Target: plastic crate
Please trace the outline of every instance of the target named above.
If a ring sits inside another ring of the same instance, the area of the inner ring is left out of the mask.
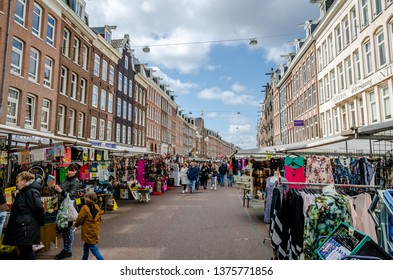
[[[375,257],[381,259],[389,260],[393,258],[386,252],[367,235],[364,233],[357,230],[346,223],[341,222],[326,238],[316,251],[320,259],[329,260],[339,260],[351,255],[356,255],[366,257]]]

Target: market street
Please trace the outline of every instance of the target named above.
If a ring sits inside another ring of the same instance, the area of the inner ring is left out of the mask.
[[[151,203],[142,203],[131,200],[121,200],[117,201],[119,207],[117,211],[108,212],[104,215],[101,225],[101,239],[98,245],[105,259],[112,260],[144,259],[149,260],[263,260],[270,260],[271,254],[270,242],[263,243],[263,239],[268,237],[267,228],[262,219],[263,212],[253,205],[260,206],[264,202],[260,200],[251,201],[250,208],[242,207],[242,191],[236,188],[218,187],[217,191],[209,190],[200,190],[193,194],[188,193],[184,194],[181,193],[182,188],[178,187],[159,196],[151,196]],[[82,243],[80,235],[80,228],[76,230],[73,248],[73,256],[69,259],[78,260],[82,257]],[[53,251],[38,253],[37,259],[53,259],[53,256],[59,252],[62,244],[61,235],[59,235],[59,248]],[[94,256],[90,255],[90,259],[94,259]]]

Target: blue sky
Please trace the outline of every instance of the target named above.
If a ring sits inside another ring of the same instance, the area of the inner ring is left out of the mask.
[[[135,49],[135,55],[141,61],[156,69],[156,75],[162,78],[163,84],[168,84],[176,98],[177,103],[186,114],[197,117],[203,112],[206,127],[218,132],[224,139],[244,148],[256,148],[256,128],[260,103],[263,99],[262,86],[269,82],[269,76],[265,73],[285,62],[281,56],[293,50],[293,46],[288,42],[305,37],[305,32],[301,26],[305,21],[318,19],[319,15],[318,7],[307,0],[156,0],[87,0],[87,10],[91,26],[116,25],[117,27],[113,34],[114,39],[123,38],[124,34],[129,34],[131,39],[131,47]],[[258,43],[255,47],[248,44],[250,38],[257,38]],[[151,48],[150,54],[143,53],[142,48],[147,45]]]

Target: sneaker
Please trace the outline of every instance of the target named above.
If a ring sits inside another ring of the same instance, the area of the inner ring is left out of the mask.
[[[213,187],[209,188],[212,190],[213,190]]]
[[[183,190],[182,192],[184,195],[185,191],[185,190]]]
[[[58,260],[65,259],[67,256],[67,252],[63,249],[60,253],[55,256],[55,259]]]

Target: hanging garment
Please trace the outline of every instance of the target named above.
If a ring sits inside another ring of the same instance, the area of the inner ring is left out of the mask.
[[[375,167],[364,157],[363,157],[359,159],[360,180],[360,183],[363,185],[370,185],[374,176],[375,172]]]
[[[299,156],[296,157],[288,156],[284,158],[284,163],[285,177],[288,181],[289,182],[305,182],[305,175],[304,162],[304,158]],[[290,188],[298,188],[296,189],[304,188],[304,185],[289,185]]]
[[[360,161],[356,158],[351,158],[350,162],[349,171],[349,180],[350,184],[357,185],[362,184],[359,182],[361,182],[359,162]]]
[[[328,157],[324,156],[319,156],[313,155],[307,159],[306,172],[306,182],[309,183],[320,183],[329,184],[334,182],[334,179],[331,165],[330,160]]]
[[[284,160],[281,158],[271,158],[270,161],[270,169],[274,171],[278,169],[282,170],[284,165]]]
[[[273,196],[273,190],[276,185],[277,181],[277,177],[275,176],[271,176],[266,179],[266,190],[265,188],[266,194],[266,199],[264,217],[264,222],[268,224],[270,224],[271,220],[271,207]],[[286,182],[288,181],[284,178],[280,177],[280,179],[282,182]]]
[[[299,191],[293,188],[288,191],[286,198],[286,203],[285,201],[286,208],[285,212],[286,220],[288,224],[288,239],[287,254],[289,260],[298,260],[303,250],[304,221],[303,206],[303,198]]]
[[[352,221],[350,204],[348,200],[344,195],[336,193],[324,193],[320,196],[315,198],[314,202],[308,208],[305,219],[304,232],[304,240],[303,245],[304,255],[306,260],[315,260],[319,258],[315,252],[316,248],[317,249],[320,237],[328,236],[340,222],[346,222],[352,226]]]
[[[334,169],[333,173],[334,179],[334,183],[339,184],[349,184],[349,158],[348,160],[346,159],[337,158],[335,159],[334,160],[334,165],[333,169]],[[348,165],[344,164],[348,162]]]

